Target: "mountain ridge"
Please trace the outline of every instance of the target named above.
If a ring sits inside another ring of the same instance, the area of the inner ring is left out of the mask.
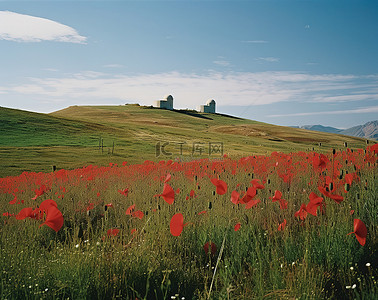
[[[294,128],[306,129],[307,130],[339,134],[369,139],[378,140],[378,120],[370,121],[362,125],[353,126],[353,127],[345,129],[341,129],[329,126],[324,126],[319,124],[315,125],[291,126]]]

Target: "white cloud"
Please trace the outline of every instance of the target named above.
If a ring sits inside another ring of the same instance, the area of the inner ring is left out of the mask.
[[[314,100],[317,102],[342,102],[353,101],[372,100],[378,100],[378,94],[368,94],[364,93],[366,94],[356,94],[344,95],[330,96],[326,96],[316,97]]]
[[[279,58],[271,57],[260,57],[255,59],[259,61],[274,62],[278,62],[279,60]]]
[[[181,73],[177,72],[129,75],[119,74],[114,75],[105,73],[90,71],[86,71],[63,77],[35,78],[29,78],[27,82],[11,86],[0,86],[1,93],[26,95],[47,101],[69,105],[77,104],[112,103],[124,103],[131,99],[145,105],[151,105],[154,101],[169,93],[175,97],[175,108],[194,108],[210,98],[215,99],[219,105],[248,106],[269,104],[287,101],[310,102],[321,102],[328,101],[334,103],[342,101],[356,101],[373,100],[378,98],[377,83],[377,78],[373,76],[362,76],[331,74],[314,75],[300,72],[263,72],[253,73],[217,72],[213,71],[206,74]]]
[[[216,65],[227,67],[225,66],[230,66],[230,62],[225,60],[217,60],[212,62],[215,64],[218,64]]]
[[[6,11],[0,11],[0,40],[7,40],[19,42],[30,42],[51,41],[66,42],[84,44],[86,43],[87,38],[78,34],[76,30],[68,26],[48,19]]]
[[[369,107],[366,107],[348,110],[325,111],[317,112],[304,112],[302,113],[284,114],[269,115],[266,117],[292,117],[322,115],[337,115],[342,114],[342,115],[347,114],[351,114],[372,113],[378,113],[378,106],[373,106]]]
[[[108,68],[121,68],[125,67],[121,64],[106,64],[108,65],[104,65],[103,67]]]

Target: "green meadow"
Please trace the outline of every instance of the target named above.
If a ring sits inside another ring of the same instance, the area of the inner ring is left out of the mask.
[[[89,164],[106,165],[110,162],[119,164],[126,160],[130,163],[140,163],[146,160],[182,159],[187,160],[209,157],[220,158],[219,153],[210,153],[209,143],[222,145],[222,152],[236,158],[249,155],[268,154],[274,151],[290,152],[314,150],[324,152],[334,148],[343,150],[345,141],[350,148],[364,148],[367,142],[363,139],[279,126],[217,114],[203,114],[188,110],[170,111],[135,105],[123,105],[121,106],[74,106],[49,114],[34,113],[0,107],[0,176],[18,175],[25,171],[50,172],[53,166],[67,169],[78,168]],[[156,148],[159,141],[161,146],[165,143],[170,143],[164,149],[170,156],[160,152],[159,158]]]

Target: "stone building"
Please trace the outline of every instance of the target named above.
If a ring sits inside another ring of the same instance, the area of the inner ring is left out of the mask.
[[[216,104],[215,100],[211,99],[209,99],[206,103],[205,105],[200,105],[197,110],[200,112],[209,113],[215,113],[216,108]]]
[[[169,110],[173,110],[173,99],[172,95],[167,95],[163,100],[159,100],[155,101],[154,106],[158,108],[164,108]]]

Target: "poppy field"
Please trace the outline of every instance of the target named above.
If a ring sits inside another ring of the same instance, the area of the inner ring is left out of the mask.
[[[75,170],[63,169],[49,173],[24,172],[20,175],[0,178],[1,223],[0,256],[1,299],[290,299],[376,299],[378,294],[377,281],[378,244],[377,183],[378,143],[362,149],[333,150],[325,154],[314,152],[273,153],[233,159],[225,155],[218,159],[202,159],[186,162],[175,160],[155,162],[146,160],[143,164],[111,163],[105,167],[89,165]]]

